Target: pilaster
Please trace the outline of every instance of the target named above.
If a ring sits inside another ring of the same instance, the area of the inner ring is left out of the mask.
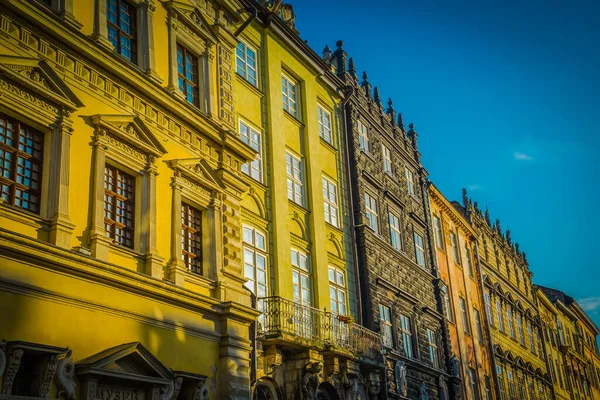
[[[142,204],[142,209],[147,212],[142,213],[143,223],[142,235],[141,240],[145,257],[145,263],[146,273],[151,276],[158,279],[162,279],[163,275],[162,258],[158,256],[156,246],[156,178],[158,174],[156,165],[155,165],[153,156],[148,156],[149,160],[142,178],[143,191]]]
[[[93,149],[93,164],[92,179],[91,224],[89,230],[90,240],[90,248],[94,257],[100,260],[107,261],[108,259],[109,248],[111,241],[106,235],[104,223],[104,208],[96,205],[104,203],[104,172],[106,157],[106,152],[108,148],[103,142],[102,138],[107,134],[104,132],[94,138]]]
[[[98,44],[108,50],[114,51],[112,43],[108,39],[108,33],[106,11],[106,0],[95,0],[94,7],[94,31],[92,37]]]
[[[185,281],[185,275],[186,269],[182,259],[182,249],[181,245],[182,241],[182,236],[181,232],[182,226],[181,213],[182,185],[178,181],[177,176],[173,176],[171,184],[172,190],[172,204],[171,227],[171,257],[168,263],[167,270],[168,279],[172,281],[179,286],[183,286]]]

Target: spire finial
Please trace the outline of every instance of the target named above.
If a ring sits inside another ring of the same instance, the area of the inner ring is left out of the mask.
[[[354,62],[352,57],[350,57],[348,63],[348,72],[351,76],[356,82],[358,81],[358,77],[356,73],[356,68],[355,70]]]
[[[368,80],[368,76],[366,72],[367,71],[364,71],[362,76],[363,80],[361,83],[361,87],[364,89],[365,93],[368,98],[371,98],[372,94],[371,93],[371,85]]]
[[[386,110],[386,114],[389,116],[391,124],[394,125],[396,114],[396,112],[394,108],[393,107],[393,102],[391,98],[389,98],[388,103],[387,101],[388,107]]]
[[[507,228],[506,233],[506,239],[509,246],[512,246],[512,242],[511,233],[509,228]]]
[[[323,51],[323,59],[328,65],[331,61],[332,57],[332,52],[330,48],[326,45]]]
[[[404,126],[402,113],[399,113],[398,116],[398,125],[403,132],[405,130],[405,126]]]
[[[500,236],[502,236],[502,233],[500,221],[499,219],[496,219],[496,223],[495,224],[497,231]]]
[[[492,225],[491,223],[489,210],[486,204],[485,217],[485,219],[488,225],[491,227]]]
[[[381,99],[379,93],[378,87],[375,87],[374,90],[374,100],[377,106],[381,109],[383,108]]]
[[[337,49],[342,50],[343,50],[343,42],[342,40],[338,40],[336,43],[336,45]]]
[[[469,202],[466,188],[462,188],[462,196],[463,204],[466,210],[468,207]]]

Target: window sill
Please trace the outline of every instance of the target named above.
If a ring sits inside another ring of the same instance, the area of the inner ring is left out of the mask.
[[[326,227],[339,233],[343,233],[343,231],[341,227],[334,225],[326,221],[325,220]]]
[[[245,86],[255,94],[260,97],[264,97],[264,93],[256,86],[251,83],[245,78],[238,73],[236,72],[235,74],[237,79],[236,80]],[[258,78],[257,80],[257,85],[258,83]]]
[[[189,270],[186,270],[185,276],[185,280],[189,280],[189,281],[202,287],[204,287],[208,289],[214,289],[215,287],[216,282],[204,276],[197,273],[195,273]]]
[[[320,140],[322,145],[324,146],[329,150],[335,153],[337,153],[337,148],[331,143],[330,143],[320,136]]]
[[[292,200],[288,198],[288,206],[289,206],[295,209],[300,212],[302,212],[308,214],[310,213],[308,209],[306,209],[303,205],[299,204]]]
[[[366,156],[371,162],[375,163],[375,161],[374,157],[369,151],[364,149],[360,149],[360,154]]]
[[[288,119],[299,127],[302,128],[304,128],[304,124],[296,117],[286,110],[284,108],[284,114]]]
[[[144,256],[142,254],[132,249],[116,243],[117,242],[111,241],[110,244],[110,250],[125,256],[133,257],[136,258],[140,259]],[[109,240],[111,240],[110,237]]]
[[[50,221],[41,217],[41,216],[32,212],[23,209],[19,207],[8,204],[4,200],[0,200],[0,216],[4,219],[10,219],[17,222],[24,224],[37,229],[48,229]]]

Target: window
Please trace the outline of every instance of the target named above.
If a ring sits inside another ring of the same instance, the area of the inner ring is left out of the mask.
[[[508,304],[507,303],[506,310],[507,318],[510,336],[513,338],[515,338],[515,332],[513,320],[513,315],[511,306]]]
[[[530,398],[533,400],[536,400],[536,395],[534,387],[534,383],[533,381],[529,381],[528,384],[530,394]]]
[[[320,137],[324,139],[328,144],[333,144],[332,130],[331,117],[331,113],[329,112],[319,105],[318,108],[318,119],[319,133]]]
[[[413,356],[412,341],[412,334],[411,327],[410,318],[404,315],[400,315],[400,329],[402,337],[402,343],[404,352],[406,356],[410,358]]]
[[[479,341],[483,343],[484,341],[484,336],[482,323],[480,313],[478,309],[474,309],[474,313],[478,338]]]
[[[443,230],[442,232],[441,220],[438,216],[434,215],[433,218],[433,222],[435,233],[436,242],[437,246],[441,249],[444,249]]]
[[[310,306],[312,303],[311,289],[310,274],[308,259],[306,254],[300,251],[292,249],[291,251],[292,269],[292,277],[294,300],[297,303]]]
[[[554,363],[556,372],[557,370],[558,380],[561,388],[564,388],[563,378],[561,368],[560,370],[558,362],[555,358]],[[600,377],[600,374],[599,375]]]
[[[378,231],[378,224],[377,217],[378,219],[377,208],[377,203],[376,199],[369,194],[365,192],[365,214],[367,221],[367,225],[376,232]]]
[[[287,185],[288,199],[289,199],[300,205],[303,205],[303,184],[302,163],[301,159],[295,156],[288,152],[286,152],[286,161],[287,181]]]
[[[459,298],[459,304],[461,312],[462,317],[462,321],[464,330],[466,333],[470,333],[469,319],[466,304],[466,300],[462,298]]]
[[[202,275],[202,215],[201,211],[187,204],[183,203],[181,205],[182,231],[182,258],[188,270]]]
[[[389,148],[382,144],[383,164],[383,169],[385,173],[392,174],[392,162],[391,153]]]
[[[177,43],[177,59],[178,81],[178,86],[180,91],[185,97],[186,101],[197,107],[200,106],[199,100],[198,63],[198,58],[190,52],[184,47]]]
[[[244,284],[258,297],[264,297],[268,295],[266,252],[266,242],[265,235],[259,230],[249,226],[243,226],[244,277],[249,280]]]
[[[438,349],[435,334],[431,329],[427,329],[428,346],[429,352],[429,357],[432,364],[435,368],[439,367],[438,360]]]
[[[530,351],[535,354],[535,345],[533,333],[531,323],[530,321],[527,321],[527,328],[529,341],[530,347]]]
[[[107,5],[106,14],[107,18],[108,38],[118,53],[122,55],[133,62],[137,62],[137,42],[136,19],[136,8],[125,0],[107,0]]]
[[[360,150],[368,153],[369,151],[369,143],[368,128],[360,121],[358,121],[359,144],[359,146]]]
[[[257,86],[256,52],[254,49],[242,42],[239,42],[236,49],[236,70],[239,75],[245,79],[254,86]]]
[[[259,182],[262,182],[262,137],[261,133],[244,122],[240,120],[239,123],[240,136],[241,140],[257,152],[256,159],[248,163],[243,164],[241,168],[243,172]]]
[[[390,212],[389,215],[390,237],[391,245],[397,250],[402,250],[400,222],[399,218],[394,214]]]
[[[473,368],[469,368],[469,382],[473,400],[479,400],[479,392],[477,383],[476,374],[475,370]]]
[[[454,232],[450,232],[450,238],[452,249],[454,262],[458,264],[461,264],[460,259],[460,255],[458,245],[457,237],[455,233]]]
[[[407,168],[405,168],[405,174],[407,182],[407,190],[409,195],[415,195],[415,185],[413,172],[411,171]]]
[[[448,291],[448,287],[444,285],[444,286],[441,287],[441,292],[444,309],[444,311],[446,314],[448,320],[452,322],[453,320],[453,315],[451,305],[450,297]]]
[[[501,300],[500,299],[496,299],[496,311],[498,318],[498,327],[500,331],[504,331],[504,324],[503,317]]]
[[[35,213],[40,213],[40,200],[43,148],[44,135],[28,126],[10,118],[0,113],[0,195],[7,203]]]
[[[338,217],[339,213],[338,208],[338,201],[337,188],[336,184],[323,176],[322,181],[322,186],[324,199],[325,221],[337,227],[339,226]]]
[[[381,328],[383,336],[383,341],[385,346],[389,347],[393,347],[393,338],[392,334],[393,330],[391,319],[391,312],[389,307],[380,304],[379,307]]]
[[[330,303],[332,313],[340,315],[347,315],[346,302],[346,290],[344,273],[338,269],[334,267],[330,266],[328,271],[329,281]]]
[[[522,318],[520,314],[517,314],[516,318],[518,334],[519,334],[519,340],[520,344],[524,346],[525,344],[524,330],[523,329]]]
[[[467,263],[468,271],[470,277],[474,277],[474,272],[472,260],[471,255],[471,249],[467,246],[465,247]]]
[[[522,374],[521,374],[517,376],[519,377],[518,378],[519,394],[521,399],[527,399],[527,395],[525,386],[525,382]]]
[[[538,347],[538,355],[541,359],[543,356],[543,345],[541,337],[539,328],[537,328],[535,329]]]
[[[485,376],[485,399],[483,400],[492,400],[492,394],[491,385],[491,381],[489,376]]]
[[[292,80],[286,76],[282,74],[282,93],[283,105],[283,109],[293,116],[297,118],[297,84]]]
[[[517,400],[517,396],[515,383],[514,380],[512,371],[508,370],[506,372],[508,383],[509,395],[511,400]]]
[[[488,321],[488,322],[492,327],[494,324],[494,320],[491,305],[491,301],[490,294],[488,290],[484,290],[484,298],[485,310],[487,315]]]
[[[507,400],[505,383],[504,378],[502,374],[502,367],[498,365],[497,364],[496,370],[497,368],[497,373],[499,386],[500,400]]]
[[[104,178],[104,218],[106,234],[110,238],[116,243],[130,248],[134,248],[133,237],[134,230],[135,194],[135,178],[110,165],[106,164]]]
[[[419,266],[423,268],[425,268],[426,264],[425,263],[425,256],[424,241],[422,236],[415,232],[414,234],[415,252],[416,261]]]

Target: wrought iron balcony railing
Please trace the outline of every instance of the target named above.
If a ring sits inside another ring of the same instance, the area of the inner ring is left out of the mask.
[[[382,346],[382,339],[380,335],[364,327],[352,322],[349,318],[321,310],[276,296],[258,298],[258,307],[262,314],[259,318],[261,326],[261,333],[268,338],[281,337],[288,338],[297,342],[307,342],[313,345],[332,346],[348,350],[360,357],[376,360],[380,357]]]

